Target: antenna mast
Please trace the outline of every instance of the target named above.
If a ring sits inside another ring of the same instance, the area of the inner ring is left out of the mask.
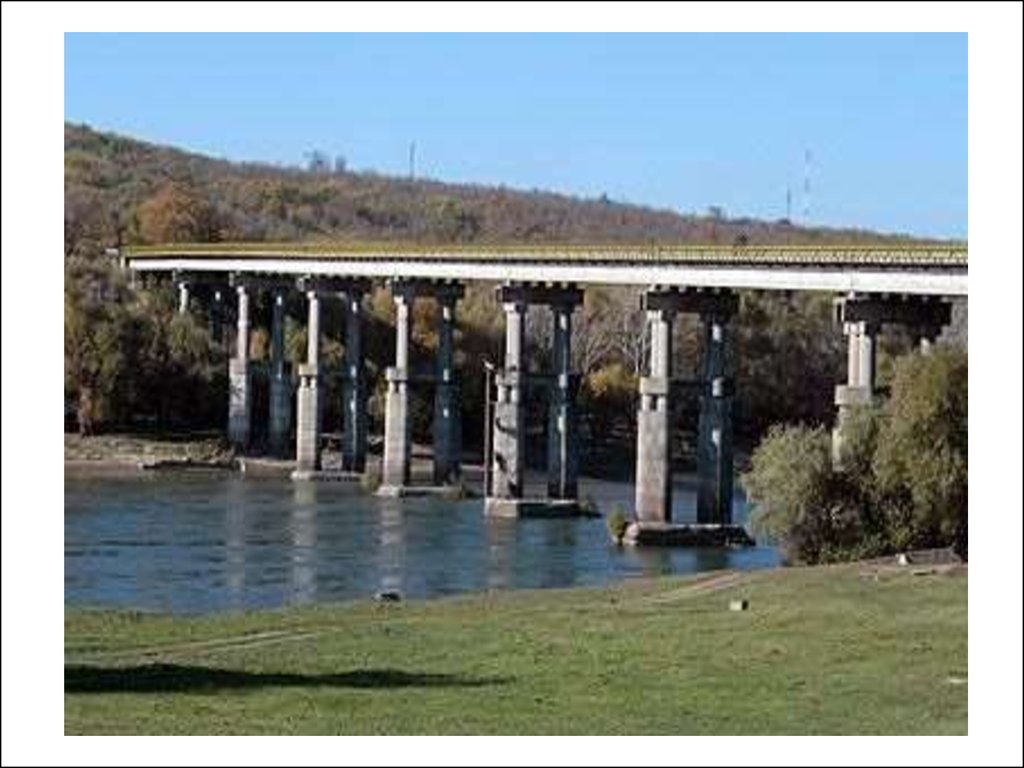
[[[811,150],[805,147],[804,159],[803,204],[803,217],[805,225],[809,221],[811,190],[810,179],[812,156]]]

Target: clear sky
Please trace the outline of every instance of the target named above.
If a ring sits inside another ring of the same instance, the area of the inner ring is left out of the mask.
[[[691,213],[720,205],[728,215],[775,219],[785,216],[788,188],[795,221],[958,238],[967,237],[967,34],[645,34],[415,35],[385,34],[65,34],[64,119],[230,159],[300,164],[311,148],[346,157],[351,169],[406,174],[410,142],[416,141],[416,174],[453,182],[476,182],[598,196]]]

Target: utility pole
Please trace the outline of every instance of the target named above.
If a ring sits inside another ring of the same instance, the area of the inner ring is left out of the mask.
[[[415,147],[416,149],[415,141],[410,143],[409,152],[409,176],[410,180],[415,180]]]
[[[483,363],[485,371],[485,399],[483,470],[483,494],[486,499],[491,495],[492,434],[491,382],[495,367],[493,363],[485,359]]]

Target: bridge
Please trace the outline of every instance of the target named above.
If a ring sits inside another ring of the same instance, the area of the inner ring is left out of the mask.
[[[273,297],[270,361],[269,443],[272,454],[285,455],[291,440],[294,402],[296,480],[325,477],[321,459],[320,301],[341,297],[346,316],[342,471],[356,475],[366,470],[366,378],[362,357],[362,301],[375,282],[385,282],[392,292],[396,311],[395,365],[388,368],[381,494],[404,495],[429,491],[410,482],[409,385],[426,380],[434,386],[434,488],[458,482],[461,471],[461,406],[453,362],[455,307],[468,281],[495,281],[506,319],[504,364],[494,372],[495,405],[485,424],[485,512],[496,515],[576,513],[578,450],[574,412],[578,377],[571,372],[571,319],[587,285],[632,285],[644,288],[640,309],[646,313],[649,358],[639,384],[634,535],[715,530],[730,536],[733,489],[732,384],[726,368],[727,326],[743,290],[822,291],[836,294],[837,315],[848,338],[847,381],[836,386],[837,426],[834,436],[834,459],[841,462],[843,423],[851,408],[875,399],[875,349],[883,323],[911,327],[924,354],[950,319],[950,300],[967,295],[967,244],[917,245],[728,246],[598,245],[423,246],[396,244],[229,244],[134,246],[115,253],[132,273],[171,274],[178,285],[182,313],[188,310],[193,289],[205,288],[213,317],[222,317],[230,302],[236,321],[234,353],[230,359],[229,439],[242,451],[250,447],[253,367],[248,359],[249,299],[252,292],[269,291]],[[697,527],[671,526],[670,404],[681,383],[674,374],[671,351],[674,318],[683,312],[700,316],[704,337],[699,394]],[[525,499],[524,322],[529,304],[548,306],[554,317],[554,335],[549,389],[547,498]],[[438,301],[438,346],[433,373],[415,375],[409,368],[410,307],[418,298]],[[293,291],[305,292],[308,310],[307,361],[291,376],[284,359],[283,322],[285,297]]]

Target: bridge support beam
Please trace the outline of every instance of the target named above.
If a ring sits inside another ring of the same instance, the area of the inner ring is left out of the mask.
[[[307,335],[307,363],[299,367],[299,388],[297,394],[296,467],[293,477],[299,479],[308,478],[310,474],[321,470],[320,378],[319,374],[320,352],[320,298],[317,291],[311,290],[307,292],[308,310]]]
[[[393,297],[396,310],[396,332],[395,365],[386,370],[387,386],[383,467],[381,492],[388,493],[408,485],[410,477],[410,429],[408,415],[409,352],[412,294],[402,291],[396,291]]]
[[[268,435],[269,451],[272,456],[282,458],[288,456],[291,429],[292,407],[292,391],[290,375],[285,362],[284,335],[284,321],[286,292],[279,287],[272,292],[272,313],[271,332]]]
[[[571,371],[571,352],[572,314],[575,306],[569,302],[552,305],[553,321],[553,378],[550,390],[548,437],[548,498],[564,500],[577,498],[578,486],[578,450],[575,417],[575,391],[577,382]]]
[[[437,296],[439,307],[437,331],[438,335],[438,345],[436,357],[435,394],[433,429],[434,451],[434,483],[440,485],[456,483],[461,477],[461,407],[459,386],[454,377],[454,309],[457,296],[452,293]]]
[[[635,513],[639,522],[670,522],[672,501],[670,434],[670,385],[672,373],[672,331],[674,312],[669,308],[647,311],[647,324],[650,356],[647,376],[641,377],[637,432],[637,459],[635,497]]]
[[[726,326],[728,314],[703,314],[704,338],[704,350],[697,451],[698,488],[697,505],[697,523],[728,525],[732,522],[733,478],[732,410],[732,383],[726,376]]]
[[[228,433],[229,442],[237,449],[244,450],[248,448],[250,437],[251,413],[251,378],[249,370],[249,296],[245,285],[238,285],[236,289],[237,295],[237,325],[235,354],[229,361],[229,410]]]
[[[342,467],[344,471],[360,473],[365,471],[367,448],[367,430],[365,402],[365,376],[362,355],[362,290],[353,287],[345,295],[345,363],[346,375],[343,387],[343,424]]]

